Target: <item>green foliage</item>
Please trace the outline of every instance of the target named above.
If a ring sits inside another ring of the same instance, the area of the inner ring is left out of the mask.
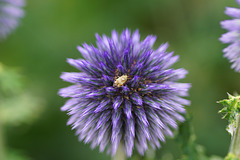
[[[140,154],[133,154],[133,156],[129,159],[132,160],[155,160],[156,158],[155,152],[157,152],[151,148],[150,148],[145,152],[147,153],[143,156],[138,155]]]
[[[0,159],[13,160],[31,160],[18,152],[12,151],[6,151],[6,155],[5,153],[4,140],[3,133],[4,126],[9,125],[18,125],[24,123],[30,123],[39,116],[43,108],[43,103],[42,99],[35,96],[28,91],[24,89],[23,81],[23,77],[18,73],[18,71],[5,66],[0,62]]]
[[[22,90],[23,86],[22,81],[23,81],[22,77],[18,72],[16,69],[12,69],[8,67],[7,67],[0,62],[0,97],[1,99],[7,96],[11,96],[12,94],[16,94],[20,92]]]
[[[177,136],[176,134],[175,140],[179,143],[181,152],[182,152],[182,157],[178,160],[223,160],[223,158],[218,156],[213,155],[209,157],[209,156],[206,155],[204,147],[196,143],[196,136],[194,132],[194,130],[191,123],[192,121],[192,117],[188,115],[186,115],[185,118],[186,121],[183,123],[179,125],[179,128]],[[134,160],[154,160],[159,158],[155,157],[154,151],[150,149],[149,151],[146,151],[150,153],[148,153],[143,156],[136,154],[131,158],[129,159]],[[162,156],[161,160],[165,160],[168,159],[168,160],[173,159],[173,156],[171,154],[167,154],[164,156]],[[234,159],[226,159],[229,160],[236,160]]]
[[[26,156],[22,153],[18,151],[13,150],[9,150],[11,151],[8,151],[6,156],[6,160],[32,160],[30,158]]]
[[[185,119],[186,119],[185,123],[181,124],[179,127],[179,132],[176,138],[176,139],[180,145],[181,150],[183,155],[180,159],[181,160],[223,160],[221,157],[215,156],[208,157],[205,153],[205,151],[204,147],[196,143],[196,136],[195,134],[191,123],[192,119],[190,116],[186,115]]]
[[[17,125],[23,123],[28,123],[32,122],[32,120],[36,119],[43,109],[44,103],[42,99],[36,96],[28,91],[24,89],[23,81],[23,77],[15,70],[5,66],[4,65],[0,63],[0,117],[0,122],[4,125]]]
[[[225,157],[225,159],[223,160],[240,160],[240,158],[236,157],[234,154],[230,153]]]
[[[12,96],[11,98],[2,99],[0,102],[0,120],[3,124],[8,125],[18,125],[24,123],[30,123],[34,120],[36,119],[43,109],[43,102],[40,98],[36,97],[31,94],[27,92],[24,92],[19,95]]]
[[[223,113],[224,115],[223,114],[223,119],[224,119],[228,120],[229,124],[228,125],[227,130],[232,136],[234,132],[237,126],[236,126],[237,124],[236,119],[237,121],[237,117],[240,113],[240,96],[233,96],[229,94],[228,95],[228,99],[225,99],[218,102],[219,103],[223,105],[225,107],[219,111],[219,113]]]

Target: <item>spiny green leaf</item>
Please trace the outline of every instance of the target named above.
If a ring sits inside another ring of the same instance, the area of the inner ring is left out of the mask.
[[[233,96],[229,94],[228,95],[228,99],[225,99],[217,102],[221,104],[225,107],[218,112],[223,114],[223,117],[221,118],[228,120],[229,124],[228,125],[227,130],[232,136],[233,134],[233,133],[236,128],[236,118],[240,113],[240,96]]]

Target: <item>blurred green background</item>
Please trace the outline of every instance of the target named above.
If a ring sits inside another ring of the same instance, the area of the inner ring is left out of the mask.
[[[188,77],[183,81],[192,83],[189,99],[193,102],[191,106],[186,108],[193,116],[193,121],[198,143],[205,146],[207,155],[213,154],[223,156],[227,154],[231,136],[225,131],[226,123],[217,112],[222,107],[215,102],[228,97],[226,92],[232,93],[236,91],[240,94],[240,74],[236,73],[230,69],[230,63],[223,57],[222,49],[227,46],[220,43],[217,39],[226,31],[221,29],[219,21],[230,18],[224,15],[225,6],[237,7],[236,1],[232,0],[120,0],[32,0],[27,0],[26,15],[22,20],[20,27],[4,41],[0,43],[0,61],[8,66],[21,68],[22,73],[27,79],[27,85],[33,88],[34,92],[46,101],[45,109],[38,119],[31,124],[27,124],[14,127],[8,127],[4,134],[7,135],[6,146],[21,152],[36,160],[76,160],[95,159],[100,160],[112,158],[104,153],[99,153],[97,149],[91,150],[90,146],[78,141],[74,131],[66,124],[68,118],[66,113],[61,112],[60,108],[66,100],[57,95],[58,89],[71,85],[64,82],[59,78],[62,71],[75,71],[66,62],[66,58],[81,58],[80,54],[75,47],[85,42],[95,44],[95,33],[110,35],[112,28],[120,32],[127,27],[133,31],[138,28],[142,39],[149,34],[157,35],[156,49],[161,43],[169,42],[170,46],[169,51],[173,51],[180,56],[180,60],[174,67],[183,67],[189,71]],[[179,158],[177,144],[169,139],[157,153],[160,157],[170,153],[174,155],[173,159]]]

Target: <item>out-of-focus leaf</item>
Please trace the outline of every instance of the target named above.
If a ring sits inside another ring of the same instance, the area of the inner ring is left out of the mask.
[[[3,124],[8,125],[18,125],[22,123],[30,123],[34,120],[39,116],[43,109],[44,104],[43,100],[39,98],[34,96],[30,93],[24,93],[24,92],[19,95],[16,95],[10,98],[2,99],[0,102],[0,120]]]
[[[179,132],[176,138],[176,139],[180,145],[183,156],[179,159],[182,160],[223,160],[223,158],[216,156],[212,156],[210,157],[206,156],[204,147],[196,143],[196,136],[195,134],[192,126],[191,123],[192,118],[190,116],[186,115],[185,117],[186,121],[182,124],[179,127]]]
[[[6,157],[7,155],[6,159],[7,158],[6,160],[33,160],[22,153],[18,151],[13,150],[9,150],[11,151],[8,151]]]
[[[145,156],[142,156],[135,152],[131,158],[128,159],[131,160],[155,160],[155,150],[153,150],[153,149],[149,147],[149,149],[145,152],[147,153],[143,155]]]
[[[229,153],[225,158],[224,160],[240,160],[240,158],[237,157],[233,154]]]
[[[18,125],[22,123],[29,123],[31,122],[38,117],[43,109],[44,103],[42,99],[36,96],[23,88],[23,77],[15,70],[5,66],[1,63],[0,64],[0,120],[2,124],[7,125]]]
[[[22,90],[23,86],[23,78],[18,72],[16,69],[14,69],[7,67],[0,62],[0,98],[3,98],[3,96],[11,96],[12,94],[16,94],[20,92]]]

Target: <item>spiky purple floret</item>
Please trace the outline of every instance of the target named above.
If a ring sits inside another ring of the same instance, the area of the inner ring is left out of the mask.
[[[61,109],[63,111],[68,111],[70,118],[67,124],[72,126],[76,131],[80,141],[84,140],[85,144],[91,142],[93,148],[99,145],[101,153],[107,146],[109,154],[115,154],[120,142],[123,142],[127,156],[131,157],[134,145],[142,156],[148,148],[149,143],[153,148],[160,147],[160,141],[165,142],[165,136],[173,136],[172,129],[177,129],[177,121],[185,121],[181,114],[185,113],[184,105],[189,105],[189,101],[180,97],[187,96],[191,84],[176,82],[180,79],[184,78],[187,73],[186,69],[176,69],[168,68],[178,60],[178,56],[173,56],[173,52],[167,53],[168,43],[162,45],[156,50],[152,49],[157,36],[147,36],[144,41],[140,41],[140,36],[137,29],[132,35],[130,31],[126,28],[120,36],[116,31],[112,31],[112,37],[108,37],[104,35],[101,37],[96,33],[97,42],[97,48],[92,45],[83,44],[83,47],[79,46],[76,48],[81,52],[84,59],[68,59],[67,62],[78,69],[83,72],[64,72],[60,77],[65,81],[75,84],[66,88],[60,89],[59,95],[63,97],[71,97]],[[127,74],[128,80],[119,86],[114,85],[118,78]]]
[[[0,40],[4,39],[9,34],[18,26],[19,20],[21,18],[24,16],[24,12],[22,9],[22,8],[25,4],[25,0],[0,0]]]
[[[233,18],[230,20],[225,20],[221,22],[221,27],[229,31],[220,37],[220,41],[224,43],[230,43],[230,45],[222,51],[225,53],[224,56],[225,57],[232,63],[231,68],[233,68],[236,72],[240,72],[240,9],[238,8],[226,7],[225,14]],[[237,2],[240,6],[240,0],[237,0]]]

